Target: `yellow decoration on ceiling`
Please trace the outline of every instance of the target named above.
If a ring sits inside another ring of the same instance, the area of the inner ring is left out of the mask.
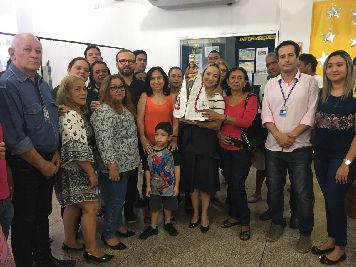
[[[340,50],[341,49],[347,51],[352,57],[356,57],[356,47],[355,43],[356,39],[356,0],[317,0],[319,1],[314,1],[313,6],[311,31],[310,42],[310,53],[314,55],[318,60],[317,74],[322,75],[322,64],[330,53],[336,50]]]

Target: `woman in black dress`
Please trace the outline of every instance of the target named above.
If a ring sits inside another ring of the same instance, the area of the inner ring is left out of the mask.
[[[324,85],[322,90],[320,102],[315,115],[315,159],[316,175],[325,200],[328,238],[324,243],[317,247],[312,247],[312,254],[322,255],[319,262],[328,265],[333,265],[346,259],[345,248],[347,241],[347,220],[344,203],[346,193],[356,176],[355,170],[356,165],[354,160],[356,156],[356,139],[355,135],[356,125],[356,99],[353,93],[353,72],[352,61],[348,53],[342,50],[338,50],[330,54],[324,64]]]

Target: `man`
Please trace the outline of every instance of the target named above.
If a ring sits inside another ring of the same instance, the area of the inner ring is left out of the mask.
[[[100,48],[94,45],[88,45],[84,52],[84,55],[85,57],[88,61],[91,66],[95,61],[103,61],[102,56],[101,58],[101,53]]]
[[[58,128],[58,116],[57,107],[53,102],[49,86],[37,72],[42,62],[42,46],[35,36],[26,33],[16,35],[12,42],[9,52],[12,63],[0,79],[0,118],[4,131],[4,139],[7,145],[9,163],[12,171],[14,183],[16,190],[13,195],[14,213],[11,238],[14,257],[17,267],[42,266],[74,266],[76,261],[63,261],[55,259],[51,254],[51,250],[48,242],[49,238],[49,222],[48,217],[52,210],[53,177],[58,171],[60,164],[59,154],[57,148],[59,143]]]
[[[268,184],[269,204],[271,210],[272,222],[266,237],[268,242],[273,242],[279,239],[283,233],[286,223],[283,217],[283,206],[284,188],[287,170],[289,174],[297,205],[297,215],[299,222],[299,230],[300,236],[295,249],[302,254],[309,251],[311,247],[311,240],[310,236],[313,229],[314,219],[313,209],[314,201],[312,173],[311,171],[312,149],[310,141],[311,135],[311,128],[314,122],[314,116],[318,100],[318,86],[314,78],[299,72],[298,67],[299,45],[292,41],[283,41],[276,49],[277,56],[281,74],[269,81],[265,89],[262,110],[262,122],[269,132],[266,143],[266,164]]]
[[[250,204],[258,201],[258,198],[261,194],[261,190],[263,182],[266,176],[265,163],[265,149],[261,150],[256,150],[255,156],[256,160],[254,164],[257,170],[256,173],[256,189],[255,193],[249,200]],[[267,80],[261,87],[259,95],[261,103],[264,95],[264,90],[269,80],[278,76],[281,72],[278,62],[277,56],[275,52],[270,52],[272,53],[267,54],[265,61],[266,61],[267,74],[268,74]],[[290,211],[291,215],[290,224],[290,228],[294,229],[298,229],[298,220],[296,214],[296,207],[294,195],[292,188],[290,191]],[[268,220],[272,219],[270,209],[269,208],[259,216],[259,220]],[[268,188],[268,181],[265,182]],[[268,202],[268,194],[267,197],[267,204]]]
[[[123,77],[130,93],[132,101],[136,109],[140,96],[144,89],[144,83],[134,77],[134,73],[136,66],[136,58],[134,53],[127,49],[122,49],[117,53],[116,58],[116,65],[120,75]],[[127,189],[126,200],[124,208],[124,212],[127,222],[132,223],[136,221],[136,216],[133,211],[133,206],[137,196],[140,196],[137,189],[138,175],[138,169],[135,169],[132,174],[128,182]],[[145,185],[145,183],[142,184]]]
[[[136,65],[135,72],[145,72],[147,65],[147,53],[143,50],[136,50],[133,52],[136,58]]]
[[[221,55],[220,55],[219,51],[216,50],[212,50],[208,55],[208,64],[217,62],[218,61],[221,59]]]
[[[319,75],[316,74],[316,68],[318,63],[316,58],[311,54],[308,54],[304,53],[299,56],[299,71],[306,74],[313,76],[316,80],[320,89],[323,87],[323,78]]]

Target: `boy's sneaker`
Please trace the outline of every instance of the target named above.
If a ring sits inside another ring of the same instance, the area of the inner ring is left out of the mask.
[[[139,239],[146,239],[151,236],[153,235],[157,235],[158,233],[158,228],[157,226],[154,230],[154,228],[151,227],[153,226],[149,226],[139,235]]]
[[[177,236],[178,234],[177,230],[175,228],[172,223],[168,223],[164,225],[164,230],[166,230],[169,234],[171,236]]]
[[[311,238],[310,236],[306,236],[300,235],[300,237],[296,245],[296,248],[295,248],[297,252],[305,254],[306,253],[310,251],[312,246]]]

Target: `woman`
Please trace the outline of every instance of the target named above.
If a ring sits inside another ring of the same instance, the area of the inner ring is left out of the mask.
[[[82,78],[85,83],[88,80],[90,71],[90,67],[89,63],[85,58],[81,57],[76,57],[69,62],[67,69],[67,74],[72,76],[76,76]],[[53,97],[56,101],[58,92],[59,86],[58,86],[53,89],[52,94]]]
[[[176,96],[178,95],[180,90],[182,86],[183,80],[183,75],[182,70],[178,67],[173,67],[171,68],[170,68],[168,73],[169,83],[170,92]]]
[[[222,60],[221,60],[217,62],[217,65],[218,63],[221,74],[221,81],[220,85],[221,89],[221,94],[224,96],[232,94],[230,92],[230,91],[229,87],[227,83],[227,75],[229,71],[229,68],[226,62]]]
[[[138,167],[139,160],[138,147],[138,142],[135,118],[135,110],[127,90],[127,86],[123,78],[118,75],[110,75],[104,79],[100,89],[99,98],[101,105],[92,115],[91,120],[95,133],[96,142],[101,158],[99,166],[102,186],[103,196],[106,206],[104,216],[104,226],[102,238],[104,244],[114,250],[121,250],[127,247],[117,239],[116,233],[124,237],[130,237],[136,233],[129,230],[123,225],[122,210],[126,194],[128,180],[132,171]]]
[[[95,61],[91,66],[90,73],[90,77],[89,75],[90,81],[88,87],[87,107],[88,106],[90,106],[91,110],[92,111],[93,111],[99,107],[100,103],[98,100],[99,92],[100,87],[104,79],[109,75],[110,75],[110,71],[105,62],[101,61]]]
[[[98,197],[96,193],[96,188],[98,180],[93,167],[93,158],[91,142],[91,138],[93,133],[89,123],[86,118],[87,109],[86,104],[87,90],[84,81],[80,78],[76,76],[66,76],[61,83],[58,92],[58,103],[69,107],[71,110],[60,117],[61,143],[61,159],[62,163],[59,175],[55,182],[55,189],[56,195],[61,207],[65,207],[63,215],[64,231],[65,239],[61,248],[67,252],[71,250],[77,251],[84,250],[84,246],[78,242],[76,237],[77,221],[81,218],[81,227],[84,239],[85,247],[84,257],[87,261],[100,262],[104,262],[109,260],[114,256],[103,253],[96,243],[96,215],[99,209]]]
[[[347,220],[344,203],[346,193],[356,176],[354,160],[356,156],[356,139],[355,135],[356,127],[356,98],[352,95],[353,87],[353,72],[352,61],[348,53],[342,50],[338,50],[331,53],[326,60],[323,66],[324,74],[324,82],[321,94],[321,99],[316,112],[315,118],[314,159],[317,179],[325,200],[325,204],[328,236],[327,240],[319,246],[312,247],[312,254],[321,255],[320,260],[321,264],[331,265],[342,261],[346,259],[345,248],[347,241]]]
[[[182,162],[181,166],[183,187],[190,193],[193,207],[193,215],[188,228],[196,228],[199,224],[199,220],[201,220],[201,232],[206,233],[209,229],[208,209],[211,197],[219,190],[219,162],[217,132],[220,129],[221,121],[214,121],[198,122],[181,119],[182,123],[180,133],[180,150],[182,154]],[[220,70],[217,64],[212,63],[207,65],[202,74],[202,79],[209,104],[209,108],[216,111],[218,113],[223,114],[225,108],[224,101],[219,92],[220,78]],[[201,213],[199,213],[199,204],[201,204]]]
[[[170,148],[175,149],[177,148],[178,120],[173,117],[173,113],[174,99],[173,95],[169,93],[169,82],[167,76],[161,67],[153,67],[148,71],[145,83],[146,92],[142,93],[137,106],[137,121],[140,140],[145,153],[153,152],[152,147],[155,143],[155,137],[154,139],[156,125],[160,122],[169,122],[173,127],[173,137],[170,143]]]
[[[246,128],[250,127],[256,115],[258,107],[258,101],[256,96],[250,93],[252,90],[249,83],[246,70],[240,67],[233,67],[227,76],[227,83],[231,92],[230,96],[225,97],[225,114],[219,114],[210,110],[204,114],[210,119],[218,120],[224,122],[219,134],[219,143],[221,148],[222,164],[222,168],[229,184],[230,194],[230,217],[224,221],[222,227],[227,228],[239,224],[241,224],[240,239],[245,241],[250,239],[250,213],[247,202],[247,197],[245,187],[245,182],[250,169],[250,159],[251,157],[249,149],[244,145],[241,134],[241,128]]]

